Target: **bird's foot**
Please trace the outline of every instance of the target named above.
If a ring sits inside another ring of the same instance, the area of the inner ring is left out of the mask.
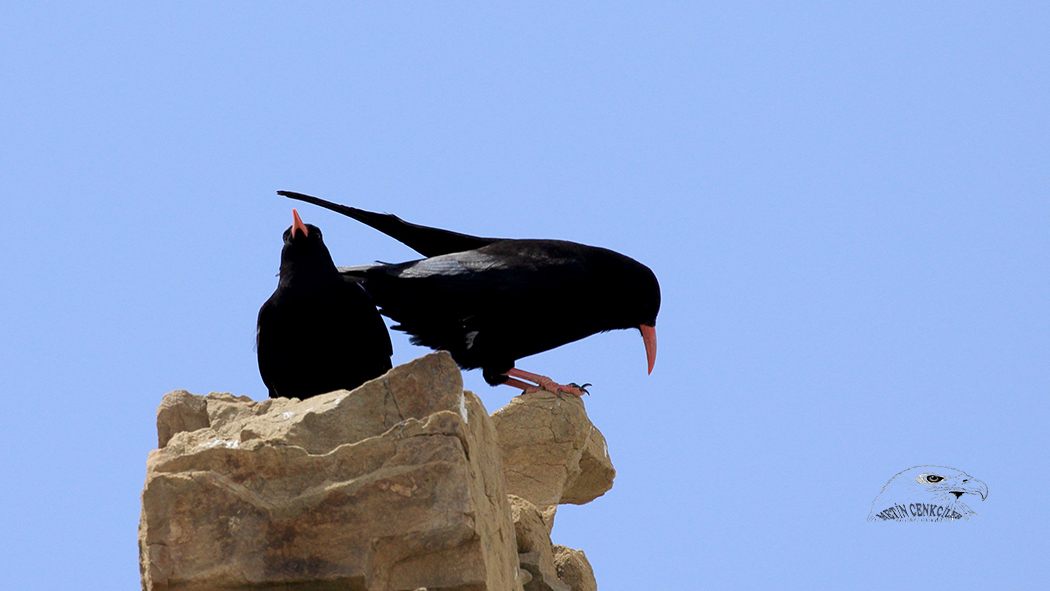
[[[516,387],[522,388],[524,394],[546,391],[557,394],[570,394],[580,397],[589,393],[586,388],[592,384],[588,384],[580,385],[573,383],[566,385],[562,385],[555,382],[548,377],[532,373],[517,369],[512,369],[505,374],[509,378],[503,383]],[[527,380],[535,384],[530,384],[520,380]]]
[[[588,387],[593,385],[590,383],[586,383],[582,385],[577,384],[571,381],[567,386],[575,388],[581,392],[589,395]]]

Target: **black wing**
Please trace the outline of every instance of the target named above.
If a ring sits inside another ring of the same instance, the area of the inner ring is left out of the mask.
[[[593,304],[593,290],[587,288],[588,276],[586,266],[575,251],[580,245],[554,241],[505,240],[484,249],[456,253],[398,264],[339,268],[345,276],[359,278],[384,314],[397,322],[396,328],[412,335],[412,343],[449,351],[463,368],[483,367],[494,361],[512,366],[514,360],[581,338],[598,330],[585,321]]]
[[[391,214],[380,214],[330,202],[316,197],[289,191],[278,191],[279,195],[314,204],[345,215],[372,227],[392,237],[425,256],[431,257],[481,248],[502,240],[497,238],[485,238],[409,223]]]

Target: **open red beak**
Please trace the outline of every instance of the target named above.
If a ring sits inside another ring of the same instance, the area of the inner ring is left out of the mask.
[[[650,375],[656,362],[657,347],[656,332],[654,326],[642,324],[639,327],[641,331],[646,352],[648,364],[648,372]]]
[[[302,221],[299,215],[295,209],[293,209],[293,217],[294,219],[292,227],[292,237],[294,238],[297,231],[301,231],[304,237],[308,236],[308,230],[306,226]]]

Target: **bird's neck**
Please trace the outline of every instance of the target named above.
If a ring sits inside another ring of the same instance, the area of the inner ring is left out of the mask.
[[[324,265],[296,262],[291,263],[282,263],[280,270],[280,285],[288,287],[300,286],[309,288],[313,286],[324,286],[343,282],[342,277],[333,265]]]

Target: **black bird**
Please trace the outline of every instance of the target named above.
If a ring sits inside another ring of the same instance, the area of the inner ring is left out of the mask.
[[[293,225],[283,233],[279,286],[260,309],[257,326],[257,348],[260,373],[271,397],[291,397],[304,398],[341,389],[352,389],[390,370],[392,349],[388,331],[369,295],[358,282],[339,273],[323,241],[321,231],[316,226],[304,224],[293,208]]]
[[[408,223],[393,215],[373,213],[293,192],[279,191],[280,195],[316,204],[353,218],[387,234],[429,258],[402,263],[339,268],[345,276],[359,278],[383,313],[398,323],[394,328],[410,333],[412,343],[449,351],[462,369],[481,368],[489,385],[508,384],[529,392],[542,389],[583,395],[584,386],[562,386],[545,377],[513,368],[517,359],[561,346],[596,333],[619,329],[638,328],[643,337],[650,374],[656,359],[655,323],[660,304],[660,289],[655,275],[647,266],[611,250],[566,241],[483,238]],[[536,382],[539,388],[515,378]]]

